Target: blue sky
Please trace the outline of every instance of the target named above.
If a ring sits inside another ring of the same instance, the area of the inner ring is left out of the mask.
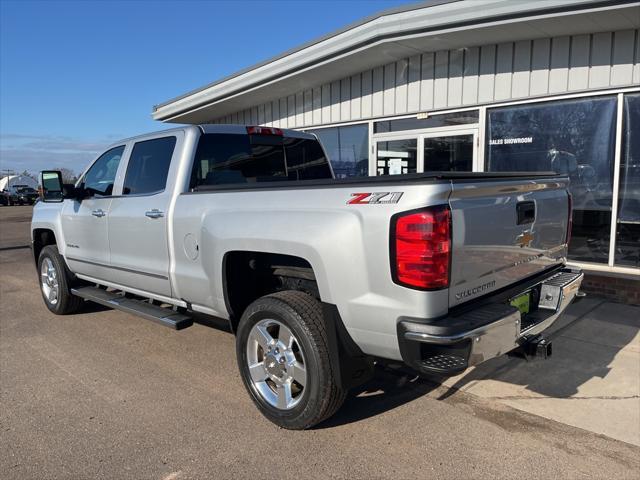
[[[391,0],[258,1],[25,1],[0,0],[0,169],[39,171],[46,168],[66,167],[78,172],[106,145],[119,138],[165,128],[150,117],[152,106],[273,56],[381,10],[412,2]]]

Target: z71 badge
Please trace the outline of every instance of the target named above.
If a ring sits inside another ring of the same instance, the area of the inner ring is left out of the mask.
[[[394,204],[398,203],[404,192],[370,192],[366,193],[351,193],[352,198],[346,204]]]

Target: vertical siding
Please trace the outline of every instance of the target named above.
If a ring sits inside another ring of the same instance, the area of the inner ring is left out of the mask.
[[[425,52],[308,89],[213,120],[217,122],[257,123],[286,128],[297,128],[424,111],[546,95],[567,93],[575,91],[634,85],[640,85],[640,35],[638,30],[618,31],[500,43],[462,49]]]
[[[513,43],[498,44],[496,56],[496,71],[494,89],[494,100],[498,101],[512,98],[512,88],[513,56]]]
[[[378,67],[373,69],[372,76],[373,74],[372,89],[372,116],[381,116],[383,112],[383,98],[384,76],[384,71],[383,67]]]
[[[408,59],[408,64],[407,105],[407,109],[409,112],[418,111],[420,108],[420,84],[421,62],[421,57],[419,54]]]
[[[434,102],[433,98],[434,96],[434,82],[435,60],[435,54],[431,52],[422,55],[421,90],[421,97],[420,106],[421,110],[427,110],[433,108]]]
[[[395,80],[396,80],[395,63],[392,63],[384,66],[383,93],[383,115],[391,115],[395,114],[395,89],[396,85]]]
[[[453,50],[449,52],[448,84],[447,106],[452,107],[459,106],[462,104],[463,84],[463,73],[464,51],[460,49],[458,50]]]
[[[340,114],[341,110],[340,99],[340,80],[331,83],[331,99],[330,114],[331,122],[335,123],[340,121]]]
[[[569,54],[570,50],[570,37],[565,36],[551,39],[551,52],[550,57],[551,63],[550,68],[549,93],[560,93],[568,91]]]
[[[322,100],[321,91],[322,93],[321,87],[314,87],[312,95],[312,124],[322,124],[322,103],[321,98]]]
[[[361,101],[362,97],[361,82],[361,74],[358,74],[351,77],[351,109],[350,116],[351,120],[356,120],[361,118]]]
[[[407,59],[396,62],[395,96],[395,112],[398,114],[403,114],[407,112],[408,98],[408,78],[409,60]]]
[[[583,90],[588,88],[589,70],[590,43],[591,35],[578,35],[571,37],[570,59],[569,80],[568,90]]]
[[[433,108],[439,109],[447,107],[447,94],[449,78],[448,75],[448,67],[449,51],[437,51],[435,55],[434,95]]]
[[[513,58],[513,70],[511,92],[512,96],[517,98],[529,95],[530,90],[531,62],[531,41],[520,41],[515,43]]]
[[[479,85],[478,102],[488,102],[493,101],[494,97],[495,74],[496,68],[496,45],[481,46]]]
[[[349,77],[341,80],[340,85],[340,117],[339,117],[341,121],[347,121],[351,120],[351,78]]]
[[[463,94],[462,103],[465,105],[471,105],[478,102],[478,83],[480,60],[480,50],[477,46],[472,48],[466,49],[464,55],[463,80],[462,88],[463,90]]]
[[[369,70],[362,73],[361,86],[362,97],[361,98],[361,114],[362,118],[368,118],[372,116],[372,70]]]
[[[612,34],[609,32],[593,34],[591,49],[591,55],[589,75],[589,88],[597,88],[608,87],[610,80],[611,61],[612,45]]]
[[[530,92],[531,95],[546,95],[549,91],[549,75],[550,65],[551,39],[545,38],[543,39],[537,39],[533,41],[531,57]]]
[[[610,82],[612,86],[625,85],[631,83],[639,83],[640,79],[633,77],[634,61],[635,41],[638,32],[631,30],[614,32],[613,45],[613,60],[610,75]],[[635,58],[635,68],[638,69],[640,62]]]

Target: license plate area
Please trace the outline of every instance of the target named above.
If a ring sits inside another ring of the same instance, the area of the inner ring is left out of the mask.
[[[531,312],[531,299],[532,295],[530,290],[519,294],[511,298],[509,302],[510,305],[515,307],[519,310],[522,318],[523,317]]]

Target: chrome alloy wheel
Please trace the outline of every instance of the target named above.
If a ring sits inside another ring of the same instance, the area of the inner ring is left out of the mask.
[[[248,367],[252,384],[263,399],[270,405],[281,410],[288,410],[293,408],[302,400],[307,379],[304,355],[300,344],[289,328],[280,322],[272,319],[263,319],[253,326],[248,336],[246,348]]]
[[[51,259],[49,258],[44,258],[41,265],[41,287],[43,293],[51,305],[55,305],[58,303],[59,293],[59,285],[56,270]]]

